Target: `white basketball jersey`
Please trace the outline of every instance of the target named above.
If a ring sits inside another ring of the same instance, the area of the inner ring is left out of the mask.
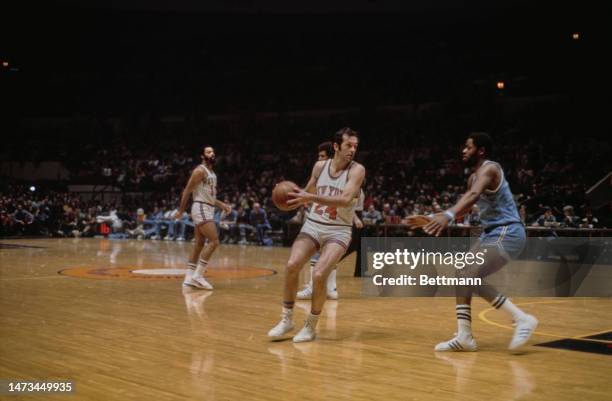
[[[211,171],[202,164],[195,168],[203,168],[207,175],[200,183],[198,183],[193,191],[193,200],[196,202],[200,202],[214,206],[215,205],[216,195],[217,178],[216,174]]]
[[[320,204],[313,202],[312,206],[309,211],[308,218],[313,221],[329,225],[346,226],[352,226],[357,197],[351,201],[350,207],[333,207]],[[325,163],[319,176],[316,183],[316,194],[326,196],[337,196],[342,194],[348,180],[348,175],[353,163],[352,162],[334,178],[330,172],[332,159],[328,159]]]
[[[355,207],[355,211],[360,212],[362,212],[364,208],[365,194],[362,188],[360,191],[360,193]]]

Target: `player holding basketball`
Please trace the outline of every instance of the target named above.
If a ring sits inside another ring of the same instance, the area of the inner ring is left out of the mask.
[[[427,234],[437,236],[458,216],[468,213],[475,203],[479,206],[483,232],[479,239],[478,248],[487,250],[484,264],[479,266],[471,265],[457,272],[462,275],[482,278],[500,269],[512,258],[519,256],[525,246],[526,234],[518,213],[509,185],[499,164],[487,159],[493,148],[493,141],[487,133],[473,133],[467,138],[463,152],[463,161],[474,170],[468,180],[467,191],[454,206],[442,213],[438,213],[423,228]],[[477,346],[472,334],[471,325],[471,296],[473,291],[488,301],[495,308],[506,312],[514,321],[516,325],[513,337],[508,348],[514,351],[525,345],[538,325],[538,321],[534,316],[527,314],[515,305],[505,296],[489,285],[484,284],[476,288],[457,288],[456,308],[458,331],[456,337],[436,345],[435,351],[477,351]]]
[[[310,300],[312,297],[312,273],[315,265],[320,256],[318,251],[310,260],[310,278],[308,283],[302,290],[297,293],[297,300]],[[336,300],[339,298],[336,281],[337,270],[337,266],[334,266],[329,275],[326,286],[327,292],[327,299]],[[334,152],[333,149],[332,142],[329,141],[321,143],[318,147],[318,161],[325,161],[332,157]],[[353,224],[359,229],[364,225],[356,213],[353,220]],[[364,195],[361,189],[357,209],[358,211],[359,205],[363,206],[363,201]],[[344,259],[348,254],[348,252],[340,259]]]
[[[188,263],[183,285],[200,289],[213,290],[212,286],[203,276],[212,255],[219,244],[218,234],[214,221],[214,208],[219,206],[226,214],[231,211],[230,206],[216,199],[217,177],[213,170],[215,159],[214,149],[206,145],[201,156],[203,162],[195,168],[182,193],[179,209],[174,217],[178,219],[184,214],[191,194],[193,198],[191,214],[195,227],[195,244]],[[209,243],[204,247],[206,239]]]
[[[358,133],[349,128],[343,128],[334,134],[333,142],[334,158],[323,161],[316,161],[310,179],[303,190],[297,187],[290,194],[291,199],[286,203],[293,208],[312,203],[305,222],[293,245],[286,267],[281,321],[267,333],[273,340],[282,337],[293,329],[293,310],[299,278],[299,274],[305,262],[320,249],[320,256],[314,267],[313,274],[313,288],[311,311],[306,320],[304,326],[293,338],[294,342],[314,341],[317,322],[326,299],[326,282],[331,271],[344,254],[350,243],[355,204],[365,176],[365,168],[353,160],[358,146]]]

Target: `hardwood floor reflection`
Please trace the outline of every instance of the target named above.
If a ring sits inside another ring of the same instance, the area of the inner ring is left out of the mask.
[[[523,355],[510,355],[505,351],[511,335],[510,323],[494,310],[479,320],[478,316],[488,305],[478,300],[474,305],[473,322],[480,352],[465,354],[434,354],[434,344],[451,336],[455,329],[453,298],[362,298],[360,279],[352,277],[354,257],[347,258],[340,266],[338,277],[340,300],[327,302],[319,326],[319,338],[313,343],[270,342],[265,335],[279,318],[284,264],[288,256],[288,249],[221,245],[210,266],[214,292],[182,290],[180,272],[134,277],[133,270],[182,269],[191,243],[56,239],[50,240],[0,240],[12,246],[0,248],[0,379],[73,379],[77,391],[67,399],[92,400],[160,399],[235,400],[241,399],[428,400],[609,400],[612,390],[610,356],[533,346]],[[612,330],[612,299],[576,298],[517,299],[542,321],[534,343]],[[296,304],[296,325],[298,329],[310,306],[306,300]],[[89,273],[82,276],[59,275],[59,270],[82,269]],[[48,399],[41,395],[26,399]]]

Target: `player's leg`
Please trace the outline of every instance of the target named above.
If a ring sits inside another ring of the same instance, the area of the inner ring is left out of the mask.
[[[486,258],[484,264],[467,266],[458,272],[462,276],[468,278],[482,278],[482,285],[475,287],[458,287],[457,307],[458,335],[449,341],[436,345],[436,351],[460,351],[477,349],[471,333],[471,309],[470,304],[471,292],[475,292],[486,300],[495,308],[505,311],[517,325],[509,349],[516,350],[526,343],[539,323],[536,318],[524,312],[514,304],[494,287],[486,283],[485,278],[505,266],[512,257],[516,257],[521,253],[525,240],[524,230],[520,224],[508,227],[501,227],[483,236],[478,246],[487,249]]]
[[[339,297],[337,289],[337,283],[336,279],[337,275],[337,263],[330,272],[327,281],[326,287],[327,299],[332,300],[337,300]],[[320,253],[317,253],[310,261],[310,278],[308,283],[303,290],[299,291],[296,298],[302,300],[312,299],[312,279],[314,267],[320,257]],[[338,262],[342,261],[344,258],[357,249],[352,241],[348,248]]]
[[[477,345],[472,333],[471,320],[471,308],[472,294],[475,290],[470,286],[458,286],[455,288],[456,294],[456,303],[455,308],[457,324],[457,332],[455,336],[449,340],[440,343],[435,346],[435,351],[467,351],[469,352],[477,350]],[[471,265],[456,271],[456,276],[460,278],[467,278],[477,275],[477,271]],[[479,248],[473,248],[472,252],[478,251]],[[484,263],[491,263],[491,260],[487,259]]]
[[[207,269],[209,261],[215,251],[218,247],[220,243],[216,226],[213,221],[208,221],[197,227],[200,234],[206,241],[206,243],[199,256],[193,278],[208,289],[212,289],[212,286],[204,279],[203,274]]]
[[[328,241],[323,247],[321,251],[321,255],[314,268],[313,275],[313,293],[311,311],[306,320],[303,328],[293,339],[294,342],[299,342],[312,341],[315,337],[316,328],[317,322],[326,300],[327,296],[326,284],[330,273],[346,251],[346,245],[333,241]]]
[[[299,279],[299,274],[304,264],[317,250],[318,245],[312,237],[300,234],[293,243],[288,261],[285,270],[285,274],[281,320],[277,325],[268,332],[268,336],[276,339],[283,336],[288,332],[293,329],[293,310]]]
[[[496,264],[480,268],[479,275],[483,280],[483,285],[478,288],[478,294],[485,299],[494,307],[499,310],[503,311],[515,322],[515,328],[512,340],[509,345],[509,350],[516,351],[525,345],[537,327],[539,321],[533,316],[526,313],[514,304],[511,300],[501,293],[495,288],[487,284],[484,280],[485,277],[497,271],[513,258],[518,257],[524,248],[526,237],[523,226],[519,224],[513,224],[513,225],[501,227],[494,232],[497,237],[496,245],[488,247],[487,257],[490,255],[497,260]]]
[[[195,228],[195,242],[190,256],[187,264],[187,268],[184,280],[182,285],[188,286],[197,287],[196,283],[191,281],[196,269],[198,258],[204,246],[205,239],[200,232],[196,226]]]
[[[358,246],[360,246],[360,240],[355,241],[351,240],[349,245],[345,252],[341,257],[339,261],[335,264],[333,268],[330,272],[327,282],[326,288],[327,294],[327,299],[334,300],[338,300],[339,296],[337,288],[337,264],[343,260],[353,252],[356,251]],[[353,226],[352,233],[352,238],[355,238],[355,229]]]
[[[309,267],[308,271],[309,277],[306,285],[302,290],[297,293],[297,299],[302,300],[310,300],[312,297],[312,276],[314,267],[320,256],[320,252],[318,252],[309,260]]]

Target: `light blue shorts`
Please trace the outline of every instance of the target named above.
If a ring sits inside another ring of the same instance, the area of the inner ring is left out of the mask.
[[[524,227],[521,223],[512,223],[508,225],[497,226],[490,230],[485,229],[479,238],[481,248],[489,248],[493,247],[497,248],[502,256],[508,260],[517,258],[522,252],[525,246],[526,240],[526,235]]]

